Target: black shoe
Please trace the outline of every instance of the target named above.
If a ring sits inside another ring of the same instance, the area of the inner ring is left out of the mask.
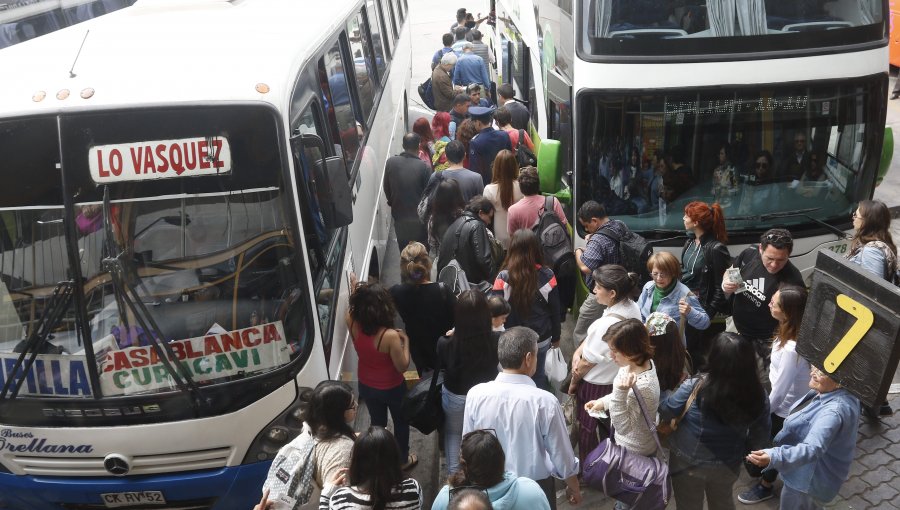
[[[892,416],[894,411],[888,403],[885,403],[880,406],[878,411],[878,415],[882,417]]]
[[[900,98],[900,92],[895,92],[891,94],[890,99],[891,100],[895,100],[899,98]]]

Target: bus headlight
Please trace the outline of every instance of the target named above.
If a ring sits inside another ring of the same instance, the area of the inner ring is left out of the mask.
[[[302,431],[306,408],[306,404],[304,398],[297,398],[293,403],[261,430],[249,447],[242,462],[246,464],[272,460],[277,454],[280,448],[296,437]],[[312,390],[308,388],[298,388],[297,395],[303,395]]]

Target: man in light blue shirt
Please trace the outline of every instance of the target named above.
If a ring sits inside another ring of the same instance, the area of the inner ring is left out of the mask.
[[[813,510],[823,509],[825,505],[836,497],[842,484],[847,480],[854,457],[859,421],[860,404],[858,399],[821,371],[813,366],[809,385],[813,390],[795,403],[781,430],[775,438],[776,447],[751,452],[746,458],[752,463],[768,470],[777,469],[784,481],[779,507],[786,509]]]
[[[467,393],[464,417],[463,434],[480,429],[494,429],[506,455],[506,470],[534,480],[543,488],[552,509],[556,508],[554,478],[565,479],[567,498],[572,505],[580,504],[582,498],[578,481],[579,463],[570,443],[561,406],[552,394],[537,387],[531,379],[537,368],[537,333],[526,327],[515,327],[506,331],[499,340],[498,359],[503,370],[494,381],[476,385]]]
[[[490,90],[490,80],[483,59],[477,55],[473,53],[473,46],[471,42],[466,41],[462,46],[462,53],[459,58],[453,72],[452,81],[455,86],[467,86],[473,83],[479,83],[483,88],[483,90]]]

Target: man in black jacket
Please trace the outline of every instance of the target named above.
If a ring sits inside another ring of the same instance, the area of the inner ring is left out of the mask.
[[[404,152],[389,158],[386,163],[383,185],[387,202],[390,207],[394,221],[398,246],[401,251],[412,241],[417,241],[427,245],[427,236],[425,226],[419,219],[417,213],[417,207],[430,176],[430,172],[425,163],[417,157],[420,141],[419,134],[409,133],[404,136],[402,141]]]
[[[445,267],[450,260],[456,259],[460,266],[465,272],[468,281],[474,283],[485,281],[491,282],[493,278],[493,266],[492,245],[486,225],[491,222],[494,214],[493,206],[490,202],[479,195],[471,199],[465,210],[447,229],[442,240],[438,260],[438,272]]]

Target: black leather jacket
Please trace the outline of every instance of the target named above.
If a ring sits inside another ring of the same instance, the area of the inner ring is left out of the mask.
[[[466,211],[448,227],[441,242],[438,260],[438,273],[451,259],[456,259],[466,274],[467,279],[471,282],[492,281],[491,269],[492,265],[492,253],[486,225],[470,212]]]
[[[698,299],[711,319],[717,312],[730,313],[727,300],[721,288],[722,280],[725,271],[731,264],[732,259],[726,245],[720,242],[710,233],[705,233],[701,240],[701,246],[705,263],[700,278],[700,284],[698,289],[691,289],[698,291]],[[694,240],[690,238],[683,247],[683,253]]]

